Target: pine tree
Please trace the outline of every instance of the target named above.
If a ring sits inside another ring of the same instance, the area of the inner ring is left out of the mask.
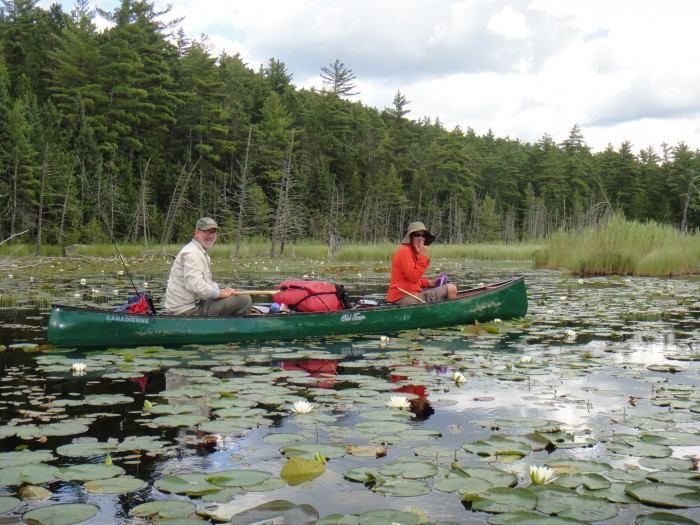
[[[327,87],[330,92],[341,96],[350,97],[360,93],[352,90],[357,88],[353,81],[356,77],[351,70],[346,68],[343,62],[337,59],[328,66],[323,66],[321,76],[324,87]]]

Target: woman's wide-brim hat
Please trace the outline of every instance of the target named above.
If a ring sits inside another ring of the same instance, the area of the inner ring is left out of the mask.
[[[429,245],[433,243],[436,238],[425,226],[422,222],[413,222],[409,224],[409,225],[406,233],[402,241],[402,244],[411,244],[411,233],[419,231],[426,231],[426,236],[424,244]]]

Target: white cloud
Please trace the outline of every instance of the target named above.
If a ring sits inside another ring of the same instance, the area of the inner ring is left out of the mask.
[[[198,39],[202,33],[208,34],[216,52],[238,53],[254,70],[273,57],[284,62],[297,87],[320,87],[320,68],[338,59],[354,72],[360,95],[355,99],[379,108],[389,107],[398,89],[409,99],[410,118],[437,117],[449,127],[457,125],[484,135],[490,128],[495,135],[532,142],[549,133],[556,141],[564,140],[575,123],[581,126],[585,140],[597,151],[630,140],[636,150],[684,141],[692,148],[700,147],[699,103],[694,91],[700,80],[694,51],[700,48],[700,32],[696,30],[700,4],[695,0],[675,0],[662,6],[652,0],[589,0],[583,3],[571,0],[397,0],[341,2],[328,0],[173,0],[170,18],[185,16],[182,26],[189,38]],[[110,0],[99,6],[111,11],[119,2]],[[155,0],[156,9],[163,9],[170,1]],[[47,9],[52,1],[43,0],[38,3]]]

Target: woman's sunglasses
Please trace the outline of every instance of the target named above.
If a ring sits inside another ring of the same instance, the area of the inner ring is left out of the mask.
[[[421,233],[412,233],[411,236],[414,237],[423,238],[427,238],[427,234]]]

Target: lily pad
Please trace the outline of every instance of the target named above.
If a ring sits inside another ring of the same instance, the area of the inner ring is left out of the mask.
[[[535,428],[544,431],[547,429],[559,429],[562,425],[561,423],[556,421],[537,418],[519,417],[508,417],[506,418],[497,418],[493,420],[492,425],[499,427],[530,428]]]
[[[601,475],[596,473],[568,473],[557,476],[556,480],[556,484],[568,488],[574,489],[581,485],[582,485],[588,489],[594,490],[606,488],[610,487],[611,483],[608,479]]]
[[[686,486],[667,483],[637,482],[627,485],[626,489],[626,493],[645,504],[673,508],[688,508],[700,506],[700,491],[692,489]]]
[[[280,477],[286,481],[291,486],[298,485],[313,480],[325,472],[326,468],[322,463],[314,459],[309,459],[299,456],[294,456],[287,460],[280,472]]]
[[[383,476],[402,477],[406,479],[422,479],[432,477],[438,474],[438,467],[431,463],[412,461],[408,461],[406,462],[393,462],[378,468],[379,473]]]
[[[513,455],[521,457],[528,455],[531,451],[531,447],[526,443],[513,440],[503,436],[497,435],[493,435],[488,438],[469,443],[462,444],[462,448],[467,451],[484,457],[504,455]]]
[[[579,494],[575,491],[554,485],[534,485],[529,488],[537,497],[537,510],[546,514],[555,515],[559,517],[578,519],[585,521],[600,521],[610,519],[619,514],[619,508],[613,504],[604,499]]]
[[[113,451],[117,448],[117,444],[93,441],[86,441],[59,446],[56,450],[57,453],[62,456],[75,457],[92,457],[105,455]]]
[[[200,473],[187,473],[189,474],[169,475],[154,482],[154,487],[162,492],[192,496],[201,496],[205,494],[214,493],[222,490],[222,487],[214,484],[208,481],[208,475]]]
[[[117,445],[117,449],[121,451],[155,451],[160,450],[169,445],[168,442],[159,440],[155,437],[151,436],[141,436],[139,437],[128,437],[122,442]]]
[[[187,517],[194,513],[197,509],[197,505],[189,501],[177,500],[158,500],[139,505],[131,509],[129,513],[130,516],[145,518]]]
[[[10,467],[48,461],[54,458],[53,452],[42,450],[33,451],[27,450],[20,451],[0,452],[0,469]]]
[[[58,468],[53,466],[47,465],[41,463],[39,464],[22,465],[0,469],[0,486],[10,486],[28,484],[39,485],[57,480]]]
[[[315,508],[307,504],[298,505],[288,501],[280,500],[267,502],[252,508],[236,514],[225,520],[232,525],[246,525],[256,523],[260,524],[269,523],[287,523],[297,525],[313,525],[318,522],[319,515]],[[218,518],[215,514],[213,517]]]
[[[304,436],[300,434],[284,433],[272,433],[266,435],[263,439],[266,443],[279,445],[284,444],[296,443],[305,440]]]
[[[19,489],[18,494],[23,502],[30,501],[32,502],[45,501],[52,497],[53,493],[47,489],[41,486],[33,485],[24,485]]]
[[[85,405],[102,406],[112,406],[120,404],[125,404],[134,402],[134,398],[119,394],[96,394],[85,396],[83,401]]]
[[[453,463],[453,468],[466,475],[486,480],[496,487],[506,487],[515,486],[517,482],[517,477],[515,474],[493,467],[483,467],[479,466],[469,467],[460,467]]]
[[[612,468],[609,464],[598,461],[590,461],[574,459],[560,458],[562,459],[553,459],[546,461],[545,465],[555,470],[556,474],[565,473],[598,473],[610,471]]]
[[[697,521],[678,515],[662,512],[656,512],[638,516],[635,522],[635,525],[698,525]]]
[[[248,485],[253,485],[264,482],[272,476],[270,472],[255,470],[242,469],[238,470],[229,470],[212,473],[207,476],[207,481],[217,486],[224,487],[244,487]]]
[[[515,512],[533,510],[537,503],[537,496],[527,488],[494,487],[480,494],[465,494],[461,499],[463,503],[467,503],[473,510],[494,513]]]
[[[436,481],[432,486],[433,489],[445,492],[453,492],[457,491],[461,494],[479,494],[493,487],[493,486],[489,481],[479,478],[463,475],[450,474],[445,478]]]
[[[340,445],[322,444],[305,444],[301,445],[294,445],[282,448],[280,451],[283,455],[289,458],[296,456],[307,456],[312,457],[317,453],[321,454],[326,460],[343,457],[347,454],[347,450],[345,446]]]
[[[14,497],[10,496],[0,496],[0,514],[6,513],[16,509],[22,504],[22,501]]]
[[[107,465],[103,463],[97,464],[83,464],[60,468],[56,476],[63,480],[73,481],[88,481],[93,480],[106,479],[122,475],[125,469],[115,465]]]
[[[56,504],[31,510],[25,513],[22,517],[23,520],[30,522],[35,522],[40,525],[73,525],[90,519],[97,515],[100,509],[96,505],[80,503],[67,503],[65,504]]]
[[[370,484],[374,482],[379,475],[379,471],[375,468],[368,467],[362,468],[350,469],[343,472],[343,476],[348,480],[357,482],[366,483]]]
[[[153,425],[161,427],[194,427],[207,421],[208,421],[208,418],[203,416],[191,414],[175,414],[171,415],[158,417],[152,420]]]
[[[137,491],[147,486],[146,482],[140,479],[127,475],[114,478],[95,480],[84,483],[84,487],[87,492],[98,494],[122,494]]]
[[[381,494],[389,496],[410,497],[425,495],[430,493],[431,489],[429,485],[424,481],[416,479],[394,478],[386,478],[372,486],[372,491]]]

